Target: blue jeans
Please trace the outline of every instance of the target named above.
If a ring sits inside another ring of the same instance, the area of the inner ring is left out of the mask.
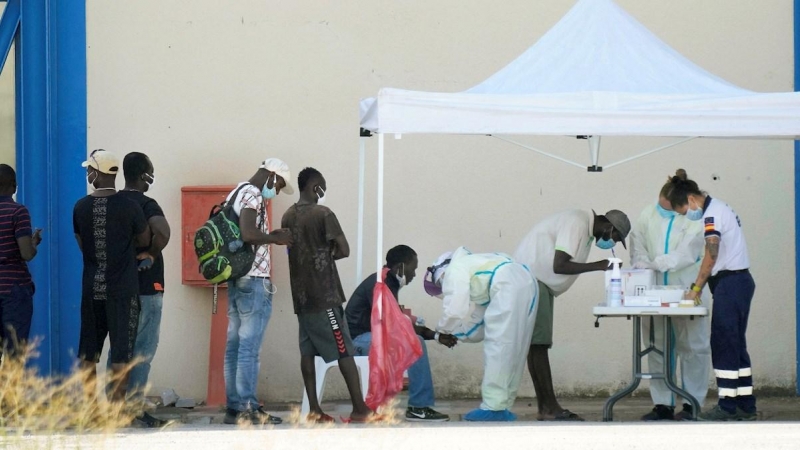
[[[423,354],[408,370],[409,386],[409,393],[408,406],[418,408],[434,406],[435,402],[432,378],[426,345],[424,340],[421,336],[417,336],[421,343]],[[371,345],[371,331],[360,335],[353,339],[356,356],[367,356]]]
[[[227,408],[239,411],[259,409],[259,403],[256,397],[256,389],[260,362],[259,357],[263,336],[272,312],[272,301],[271,284],[268,278],[251,278],[246,276],[228,283],[228,294],[229,298],[227,339],[224,363],[224,372]]]
[[[163,292],[152,295],[140,295],[139,298],[141,307],[139,317],[137,335],[134,347],[134,357],[142,361],[131,369],[128,380],[127,397],[140,399],[144,396],[147,385],[152,362],[159,342],[163,300]],[[107,361],[107,370],[111,370],[111,357]],[[106,386],[106,393],[110,394],[111,384]]]
[[[163,293],[158,293],[154,295],[140,295],[141,308],[139,317],[138,330],[134,350],[135,358],[143,358],[142,362],[136,365],[129,374],[128,391],[134,397],[142,397],[146,388],[153,358],[156,352],[159,342],[163,300]]]

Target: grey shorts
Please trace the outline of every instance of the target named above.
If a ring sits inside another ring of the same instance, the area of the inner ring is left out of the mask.
[[[299,345],[301,356],[321,356],[327,363],[354,355],[354,348],[342,307],[333,308],[313,313],[301,313],[297,315],[299,324]]]
[[[534,330],[531,341],[531,345],[544,345],[552,348],[553,340],[554,306],[554,296],[551,290],[543,283],[538,281],[539,293],[539,304],[535,321]]]

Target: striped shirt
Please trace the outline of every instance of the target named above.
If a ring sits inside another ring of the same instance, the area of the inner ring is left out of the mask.
[[[233,212],[240,216],[242,209],[252,209],[256,211],[256,228],[265,234],[269,234],[269,219],[266,213],[266,202],[263,198],[259,189],[252,185],[246,186],[240,190],[236,199],[230,198],[240,186],[248,182],[242,182],[237,185],[237,188],[228,195],[227,201],[234,201],[233,206]],[[269,278],[271,273],[270,246],[265,244],[255,247],[255,259],[251,271],[247,274],[252,277],[258,277]]]
[[[32,236],[31,222],[29,213],[26,207],[15,202],[11,196],[0,196],[0,295],[10,294],[12,286],[16,284],[26,286],[31,285],[32,281],[27,264],[22,258],[17,239],[28,236]]]

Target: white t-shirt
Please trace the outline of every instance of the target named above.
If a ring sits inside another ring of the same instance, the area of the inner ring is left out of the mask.
[[[707,196],[704,207],[703,223],[704,227],[704,235],[706,239],[715,236],[720,238],[718,257],[712,270],[712,276],[716,275],[720,270],[736,270],[749,269],[750,263],[745,238],[741,226],[741,222],[737,214],[723,201]]]
[[[266,213],[266,201],[264,201],[260,190],[251,184],[241,189],[233,206],[233,210],[237,215],[241,215],[242,208],[248,209],[252,209],[256,211],[256,227],[265,234],[269,234],[269,220]],[[270,245],[260,245],[255,250],[255,259],[251,270],[247,275],[258,277],[270,277]],[[238,188],[248,182],[242,182],[228,195],[227,200],[230,201],[230,198]]]
[[[594,222],[594,215],[591,211],[575,210],[570,210],[547,217],[536,225],[521,242],[514,254],[514,260],[528,266],[536,279],[540,281],[550,288],[555,297],[567,291],[579,275],[571,275],[555,274],[553,265],[556,249],[571,255],[571,261],[578,263],[586,263],[594,240],[592,233]]]

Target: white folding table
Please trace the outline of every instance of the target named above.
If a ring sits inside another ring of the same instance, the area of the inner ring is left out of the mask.
[[[642,379],[663,379],[667,387],[677,395],[690,402],[692,406],[692,417],[696,420],[699,407],[697,400],[690,394],[676,385],[673,380],[675,369],[673,362],[670,357],[664,357],[665,372],[659,373],[643,373],[641,359],[652,351],[663,355],[671,355],[672,345],[670,334],[673,317],[681,317],[708,316],[708,309],[702,306],[698,307],[610,307],[602,305],[593,307],[593,315],[597,317],[595,326],[599,328],[599,319],[603,317],[626,317],[633,320],[632,369],[632,380],[629,385],[611,396],[604,404],[603,421],[613,421],[613,406],[618,400],[632,393],[638,386]],[[641,317],[664,321],[664,349],[660,350],[656,348],[651,338],[647,349],[642,350],[641,337]]]

